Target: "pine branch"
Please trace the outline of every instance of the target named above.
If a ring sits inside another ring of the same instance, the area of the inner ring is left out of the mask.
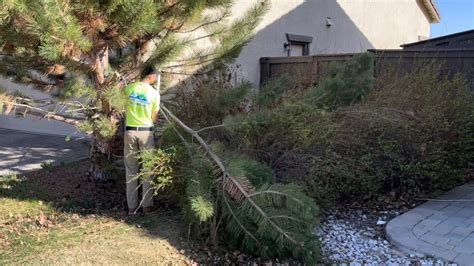
[[[19,112],[25,115],[27,114],[43,118],[51,119],[69,124],[76,126],[80,124],[84,119],[79,118],[65,115],[54,112],[51,112],[35,107],[24,104],[17,103],[13,101],[6,101],[3,103],[7,105],[6,111],[11,111],[13,108],[15,112]]]
[[[162,71],[162,73],[167,74],[175,75],[192,76],[200,76],[205,75],[210,73],[215,69],[209,69],[211,70],[196,72],[185,72],[167,71]]]
[[[199,135],[199,134],[190,128],[179,119],[164,106],[162,105],[160,110],[164,113],[166,113],[181,127],[187,132],[191,135],[198,140],[202,147],[218,166],[223,174],[222,178],[224,183],[228,177],[229,178],[226,168],[223,163],[221,159],[214,153],[210,147]],[[239,224],[243,231],[258,243],[260,242],[255,236],[244,227],[238,219],[236,215],[233,211],[230,205],[225,196],[224,197],[224,201],[228,209],[235,221]],[[244,192],[244,195],[247,195],[242,186],[234,180],[234,184],[237,189]],[[225,192],[225,186],[222,186],[223,191]]]
[[[198,133],[186,125],[164,106],[162,104],[161,107],[162,112],[166,112],[172,120],[173,120],[182,128],[194,138],[199,142],[202,147],[211,158],[218,166],[224,174],[228,174],[225,166],[221,159],[215,154],[207,143]]]
[[[261,242],[242,224],[240,220],[236,215],[233,210],[228,200],[225,196],[223,196],[223,200],[233,219],[246,234],[247,235],[253,239],[256,243],[260,245]],[[224,187],[222,187],[222,192],[224,193],[226,192]]]
[[[34,99],[15,96],[14,98],[17,103],[25,103],[31,107],[33,103],[34,104],[36,105],[32,107],[43,107],[51,105],[58,104],[58,102],[53,100],[52,98]],[[71,101],[69,102],[62,102],[59,104],[77,109],[69,110],[65,111],[68,112],[75,112],[79,113],[81,111],[94,110],[98,107],[94,107],[86,106],[82,103],[78,101]],[[42,105],[37,105],[40,104]]]
[[[196,56],[180,59],[174,60],[173,62],[177,63],[181,63],[195,61],[199,61],[204,60],[209,57],[215,55],[216,53],[211,52],[207,51],[207,53],[203,53],[207,50],[204,50],[196,54]]]
[[[91,70],[91,66],[86,60],[78,61],[74,59],[67,60],[59,64],[34,55],[30,56],[19,56],[9,53],[1,53],[0,57],[0,72],[5,73],[14,73],[15,76],[20,77],[27,77],[31,83],[37,84],[39,88],[50,88],[53,86],[62,86],[64,81],[53,76],[55,75],[63,74],[67,71],[76,71],[86,73]]]
[[[228,178],[224,178],[223,186],[224,188],[231,197],[238,202],[241,202],[248,198],[242,192],[242,190],[246,192],[247,193],[253,193],[254,189],[252,185],[248,179],[244,177],[242,177],[234,176],[236,177],[228,176]],[[240,187],[236,185],[237,184],[241,185],[240,186]]]
[[[217,19],[209,21],[208,21],[197,26],[193,28],[188,30],[178,31],[175,33],[190,33],[195,32],[195,31],[207,26],[221,22],[223,18],[225,18],[226,15],[223,15]]]
[[[281,196],[288,196],[292,199],[299,203],[299,204],[304,205],[304,203],[300,201],[300,200],[285,193],[279,191],[271,190],[262,190],[264,191],[260,191],[249,194],[248,197],[254,197],[259,195],[268,194],[273,194]]]
[[[205,127],[198,130],[195,132],[199,133],[203,131],[212,129],[225,127],[227,125],[221,124],[219,125],[217,125]]]
[[[304,246],[304,244],[299,242],[285,230],[275,223],[270,217],[253,199],[254,196],[259,195],[254,193],[249,194],[249,193],[235,177],[230,176],[222,160],[215,154],[207,143],[197,132],[190,128],[169,111],[165,106],[161,106],[162,110],[168,114],[176,123],[197,140],[209,156],[219,167],[223,174],[222,179],[222,190],[228,192],[230,191],[225,190],[231,188],[230,193],[235,194],[237,190],[240,195],[239,198],[245,199],[262,218],[267,223],[279,233],[282,239],[288,240],[295,246],[306,252],[311,253]],[[226,204],[232,216],[242,229],[255,240],[257,239],[251,232],[246,229],[233,212],[230,205],[227,201]],[[231,185],[226,183],[231,181]],[[299,200],[295,198],[296,201],[300,202]],[[258,244],[260,241],[256,240]],[[287,196],[289,195],[285,194],[283,195]],[[271,193],[276,193],[272,191]],[[225,202],[225,195],[224,200]]]
[[[168,116],[165,111],[164,113],[162,110],[162,113],[166,120],[172,127],[174,131],[178,136],[180,139],[184,144],[188,153],[192,159],[192,153],[190,149],[190,145],[176,128],[173,123],[168,117]]]
[[[195,66],[199,66],[216,60],[218,58],[209,58],[201,61],[190,63],[185,63],[170,65],[162,67],[163,69],[174,68],[184,67]],[[204,56],[194,59],[188,60],[190,61],[198,59],[207,57],[213,55],[211,54]]]

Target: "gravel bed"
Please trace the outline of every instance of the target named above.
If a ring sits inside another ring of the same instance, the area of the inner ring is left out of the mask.
[[[320,227],[316,233],[321,238],[321,249],[323,258],[327,263],[331,263],[355,265],[455,265],[436,259],[424,257],[419,257],[414,254],[406,255],[399,251],[386,240],[384,229],[387,221],[400,214],[398,211],[383,211],[373,212],[356,210],[356,211],[339,212],[327,215],[321,223]]]

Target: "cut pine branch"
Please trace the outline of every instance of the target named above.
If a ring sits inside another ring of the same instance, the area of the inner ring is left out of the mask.
[[[9,114],[12,110],[16,113],[20,113],[24,115],[30,115],[38,117],[41,119],[50,119],[76,126],[78,126],[84,119],[61,114],[59,113],[47,111],[42,109],[24,104],[17,103],[13,101],[5,101],[3,109],[1,113]]]
[[[207,142],[199,135],[197,131],[193,130],[179,119],[163,105],[161,107],[161,111],[166,114],[184,130],[197,140],[210,158],[218,165],[222,172],[222,189],[231,195],[235,195],[233,197],[237,202],[241,202],[245,201],[249,203],[262,218],[269,225],[280,234],[281,239],[285,239],[292,243],[296,247],[305,252],[312,253],[305,248],[304,244],[294,239],[290,233],[279,226],[272,217],[265,212],[256,202],[252,197],[257,194],[253,193],[253,188],[249,182],[240,183],[243,177],[239,178],[232,177],[228,172],[226,167],[223,162],[212,150]],[[241,222],[234,213],[230,205],[224,197],[224,201],[230,212],[233,218],[242,229],[244,231],[253,239],[258,243],[260,242],[257,237],[248,230]]]

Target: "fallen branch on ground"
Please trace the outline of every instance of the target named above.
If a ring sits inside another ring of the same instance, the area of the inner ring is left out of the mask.
[[[311,217],[316,208],[312,206],[312,201],[300,200],[301,195],[295,186],[275,185],[265,185],[257,191],[246,176],[232,176],[229,172],[223,160],[213,151],[208,143],[194,130],[188,126],[179,119],[170,111],[166,107],[161,105],[161,112],[194,138],[195,138],[206,155],[217,165],[222,175],[214,182],[220,186],[222,201],[227,211],[234,222],[247,237],[253,241],[258,249],[262,249],[263,254],[272,248],[279,251],[269,251],[282,254],[292,253],[294,257],[298,257],[306,261],[311,261],[317,256],[314,252],[314,243],[312,236],[300,236],[302,228],[310,227],[311,221],[316,217]],[[243,219],[249,218],[250,212],[257,223],[257,229],[249,226],[248,222],[244,224]],[[271,243],[280,243],[275,247],[270,247],[266,242],[270,236],[274,239]],[[293,223],[299,221],[300,229],[289,225],[289,223]],[[302,213],[302,219],[294,217]],[[293,211],[297,213],[291,214],[287,211]],[[235,201],[233,205],[230,201],[231,199]],[[271,205],[275,208],[270,211]],[[217,228],[210,229],[216,232]],[[275,214],[279,211],[283,212],[280,214]],[[229,199],[226,195],[230,195]],[[300,222],[304,222],[303,226]]]

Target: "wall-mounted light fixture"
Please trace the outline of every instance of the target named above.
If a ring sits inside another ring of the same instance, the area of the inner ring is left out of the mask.
[[[333,26],[333,21],[332,23],[331,17],[327,17],[326,20],[326,25],[328,28],[332,26]]]

